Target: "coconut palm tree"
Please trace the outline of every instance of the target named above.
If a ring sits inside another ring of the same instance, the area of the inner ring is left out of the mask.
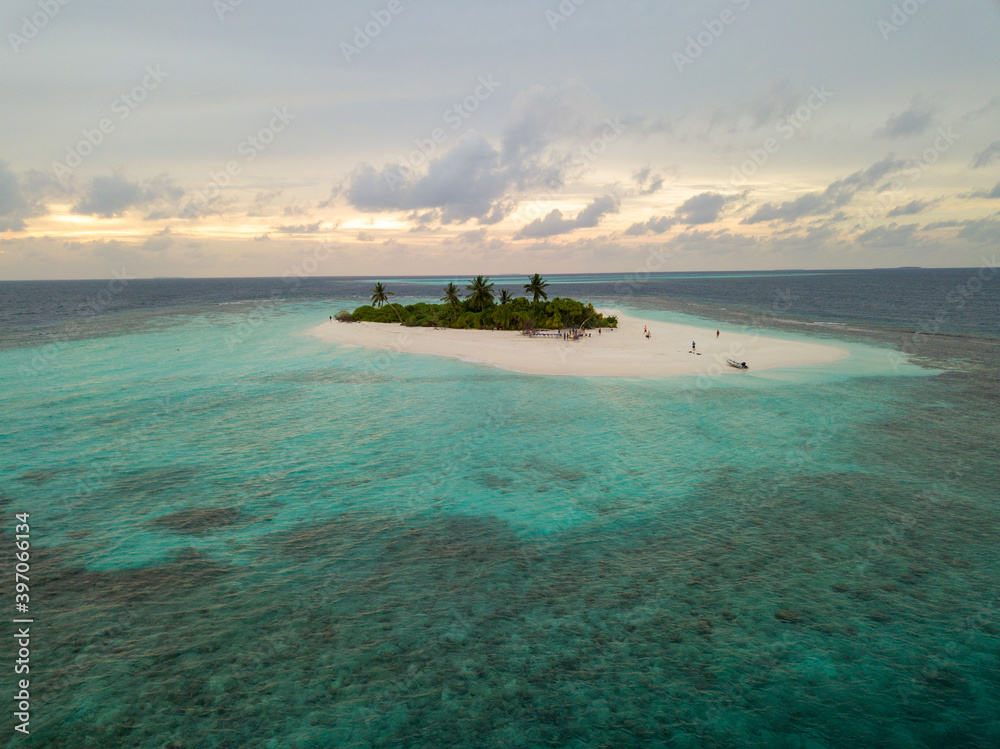
[[[455,306],[457,306],[462,302],[459,295],[460,289],[455,283],[451,282],[443,289],[445,295],[440,299],[442,301]]]
[[[549,285],[544,281],[540,274],[536,274],[528,278],[530,282],[523,287],[528,294],[532,295],[534,304],[538,303],[540,298],[547,300],[548,296],[544,289]]]
[[[512,301],[513,297],[507,289],[501,289],[498,300],[500,305],[503,306],[507,304]]]
[[[393,310],[400,322],[403,322],[398,310],[388,301],[388,297],[393,296],[393,292],[389,292],[382,282],[377,282],[375,286],[371,291],[371,301],[374,307],[378,308],[387,303]]]
[[[466,288],[470,293],[467,298],[470,303],[470,307],[474,310],[482,310],[493,304],[493,284],[489,283],[489,278],[480,275],[469,281],[471,282]]]
[[[393,292],[388,292],[385,286],[382,282],[377,282],[375,286],[371,291],[371,302],[374,307],[378,308],[388,302],[388,297],[393,295]]]

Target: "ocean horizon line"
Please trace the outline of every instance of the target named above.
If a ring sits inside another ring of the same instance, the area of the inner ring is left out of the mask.
[[[846,273],[915,271],[949,271],[974,270],[984,266],[918,266],[834,268],[803,269],[799,268],[756,270],[727,270],[647,271],[643,270],[564,273],[541,273],[547,279],[564,279],[624,277],[634,280],[669,278],[714,277],[722,278],[742,276],[761,277],[777,275],[824,275]],[[20,279],[1,279],[0,284],[104,282],[115,279],[128,282],[139,281],[201,281],[282,280],[289,278],[323,280],[373,282],[377,281],[419,281],[454,280],[479,275],[478,270],[466,273],[413,275],[392,275],[380,276],[372,274],[356,275],[297,275],[275,276],[271,275],[229,276],[127,276],[123,273],[119,276],[102,277],[46,279],[42,278]],[[487,273],[483,274],[492,279],[520,278],[532,275],[529,271],[509,273]]]

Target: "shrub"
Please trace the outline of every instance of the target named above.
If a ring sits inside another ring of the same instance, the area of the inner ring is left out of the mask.
[[[356,309],[353,313],[353,317],[358,321],[363,322],[398,323],[399,321],[395,311],[390,305],[386,304],[380,308],[376,309],[369,305],[364,305]]]
[[[342,310],[336,314],[335,319],[340,322],[349,323],[353,323],[358,321],[355,318],[350,312]]]
[[[591,304],[584,304],[573,299],[557,298],[535,305],[523,297],[517,297],[504,306],[488,306],[480,311],[472,311],[465,302],[459,305],[418,303],[411,305],[385,305],[378,310],[366,304],[358,308],[350,316],[356,321],[391,323],[399,322],[397,311],[401,314],[405,326],[445,326],[453,328],[490,329],[497,327],[506,330],[520,330],[529,327],[545,329],[554,329],[564,326],[579,326],[585,324],[587,328],[617,327],[617,319],[610,316],[606,318],[596,312]]]

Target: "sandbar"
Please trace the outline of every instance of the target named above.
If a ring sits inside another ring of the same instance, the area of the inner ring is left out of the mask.
[[[573,341],[547,337],[529,337],[519,332],[413,327],[405,327],[399,324],[326,322],[312,330],[313,335],[327,342],[410,353],[450,357],[532,375],[647,378],[679,375],[748,374],[725,364],[728,357],[748,364],[751,371],[827,364],[848,357],[848,350],[830,345],[767,337],[749,333],[728,331],[722,328],[718,339],[715,329],[664,322],[627,315],[615,310],[600,310],[605,315],[618,315],[618,329],[593,330],[588,337]],[[643,332],[649,328],[649,339]]]

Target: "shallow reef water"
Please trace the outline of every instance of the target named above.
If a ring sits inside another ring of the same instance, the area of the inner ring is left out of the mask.
[[[846,359],[841,369],[690,381],[526,377],[469,363],[328,346],[304,334],[327,306],[301,302],[265,319],[249,340],[228,348],[217,333],[231,312],[199,312],[164,325],[71,342],[29,388],[17,372],[31,349],[7,350],[0,366],[0,408],[13,417],[4,427],[0,498],[5,513],[32,513],[33,746],[122,747],[830,747],[988,747],[1000,745],[1000,646],[997,382],[986,366],[896,372]],[[885,353],[853,342],[875,361]]]

